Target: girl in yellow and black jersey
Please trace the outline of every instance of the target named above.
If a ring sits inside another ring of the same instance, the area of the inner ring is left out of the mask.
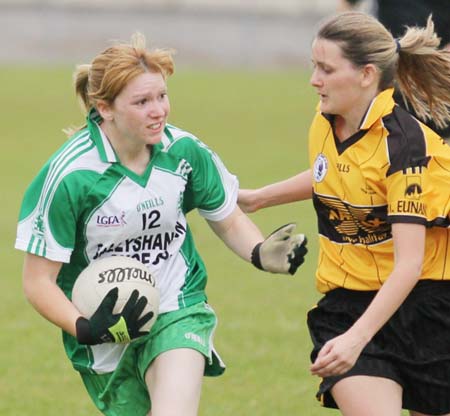
[[[309,143],[310,169],[286,180],[254,190],[240,190],[239,204],[248,212],[279,204],[312,198],[318,220],[320,249],[316,277],[317,289],[325,295],[307,316],[313,345],[311,373],[323,378],[317,396],[325,406],[339,408],[345,416],[384,415],[399,415],[402,407],[415,416],[450,414],[450,168],[450,148],[438,135],[395,104],[392,98],[395,84],[422,119],[432,118],[439,127],[450,121],[450,53],[438,49],[439,43],[430,17],[425,28],[408,28],[404,36],[397,40],[375,19],[363,13],[349,12],[331,17],[321,25],[312,46],[312,59],[314,66],[311,83],[321,97],[318,110],[310,128]]]

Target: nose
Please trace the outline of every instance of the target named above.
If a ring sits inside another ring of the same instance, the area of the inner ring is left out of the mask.
[[[319,75],[317,69],[314,69],[311,75],[310,80],[310,84],[314,87],[320,87],[322,84],[322,80],[321,80]]]
[[[149,110],[148,112],[150,116],[150,117],[155,118],[162,117],[166,115],[167,109],[166,110],[167,105],[166,104],[161,102],[155,101],[149,106]]]

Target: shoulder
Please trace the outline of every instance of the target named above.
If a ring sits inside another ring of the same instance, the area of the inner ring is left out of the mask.
[[[191,133],[174,126],[168,125],[165,130],[165,134],[162,142],[163,146],[162,151],[167,153],[171,156],[179,159],[183,159],[191,163],[200,158],[209,157],[213,156],[214,152],[202,141],[196,136]]]
[[[33,183],[39,183],[42,187],[44,192],[51,193],[63,183],[68,181],[72,182],[75,177],[83,178],[90,181],[94,175],[97,176],[102,174],[109,166],[109,164],[103,163],[100,159],[97,149],[88,131],[84,129],[71,136],[47,161],[36,176]]]
[[[94,143],[89,133],[85,128],[70,137],[47,161],[47,165],[59,171],[62,171],[70,167],[74,167],[81,161],[85,161],[84,164],[88,163],[87,160],[95,161],[95,157],[91,157],[96,154],[94,151],[96,148]],[[90,163],[94,166],[95,166],[95,163]]]
[[[386,130],[386,141],[387,151],[390,163],[390,167],[387,173],[388,176],[400,170],[404,170],[410,167],[418,167],[427,165],[429,158],[427,155],[426,137],[427,131],[424,127],[423,124],[402,108],[396,105],[392,112],[382,118],[383,125]]]
[[[165,131],[165,135],[163,139],[163,147],[165,151],[172,151],[179,148],[203,148],[208,147],[197,137],[189,132],[179,128],[172,125],[167,125]]]

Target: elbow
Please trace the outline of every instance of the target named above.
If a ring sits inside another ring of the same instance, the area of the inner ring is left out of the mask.
[[[23,293],[25,298],[29,303],[33,304],[33,295],[34,291],[32,287],[32,282],[24,276],[23,279],[22,285]]]
[[[402,269],[406,275],[411,277],[411,279],[417,280],[421,277],[423,265],[422,261],[417,259],[415,260],[410,259],[409,261],[405,262],[402,264],[398,265],[400,269]]]
[[[416,279],[414,280],[419,280],[421,276],[422,272],[422,263],[421,265],[417,265],[417,267],[413,267],[411,271],[411,275]]]

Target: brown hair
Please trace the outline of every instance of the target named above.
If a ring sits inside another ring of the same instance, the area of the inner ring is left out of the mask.
[[[148,72],[161,73],[165,79],[174,73],[173,51],[166,49],[146,49],[145,37],[140,33],[133,33],[130,44],[124,43],[118,43],[108,48],[94,58],[91,64],[78,65],[74,73],[75,92],[87,113],[100,99],[111,105],[130,80],[143,73]],[[77,129],[70,128],[65,130],[68,135],[73,134]]]
[[[148,50],[145,46],[145,38],[141,33],[136,33],[132,36],[130,44],[117,44],[107,49],[94,58],[91,64],[78,66],[74,74],[75,89],[78,97],[80,97],[87,111],[94,106],[97,100],[103,100],[112,105],[114,100],[131,79],[145,72],[154,72],[161,73],[165,78],[173,74],[174,70],[172,55],[171,50],[160,49]]]
[[[440,40],[434,31],[434,25],[430,15],[425,28],[409,27],[401,39],[394,39],[389,31],[376,19],[362,12],[345,12],[334,16],[325,21],[320,28],[316,37],[337,42],[341,48],[344,57],[358,67],[371,63],[380,70],[379,90],[383,90],[397,83],[398,89],[420,118],[424,120],[432,119],[438,127],[445,127],[450,118],[450,53],[439,48]]]

